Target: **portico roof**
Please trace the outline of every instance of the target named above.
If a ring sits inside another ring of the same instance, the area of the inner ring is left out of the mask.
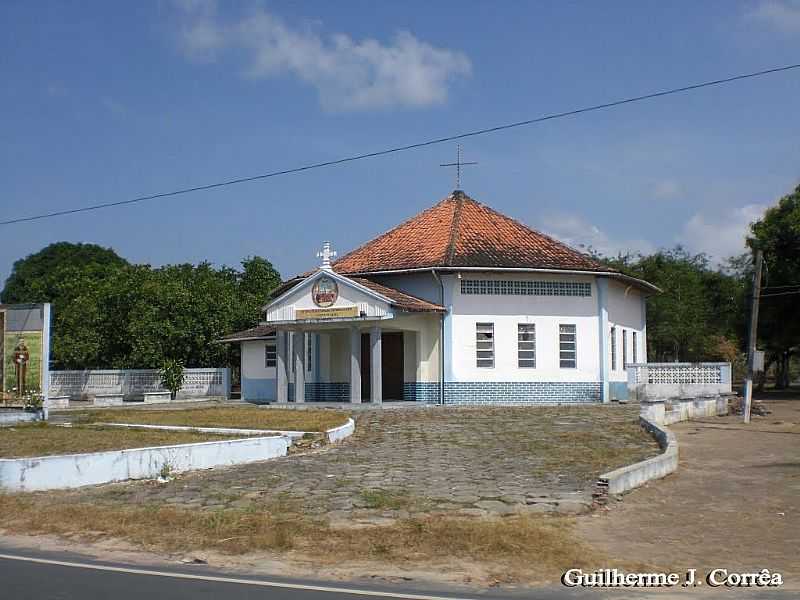
[[[217,341],[222,342],[232,342],[251,341],[268,339],[275,334],[275,329],[273,326],[259,325],[259,326],[226,335],[222,337]]]

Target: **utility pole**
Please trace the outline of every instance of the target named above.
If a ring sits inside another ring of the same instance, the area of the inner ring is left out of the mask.
[[[753,385],[754,365],[757,337],[757,328],[759,305],[761,286],[761,278],[763,258],[763,254],[760,249],[756,249],[755,254],[755,269],[753,283],[753,291],[751,301],[751,309],[748,342],[747,373],[745,382],[744,397],[744,409],[743,411],[744,423],[750,423]]]

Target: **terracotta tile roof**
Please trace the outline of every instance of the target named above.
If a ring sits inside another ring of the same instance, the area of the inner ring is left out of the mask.
[[[440,305],[429,302],[396,289],[375,282],[368,279],[356,277],[351,277],[350,279],[389,299],[392,306],[404,311],[411,312],[446,312],[446,309]]]
[[[462,192],[456,191],[442,201],[342,257],[332,267],[341,274],[366,274],[374,272],[438,267],[537,268],[609,272],[609,269],[582,253],[509,217],[505,216],[467,196]]]
[[[221,342],[227,342],[262,339],[275,333],[274,327],[261,325],[259,326],[242,331],[229,334],[224,336],[217,341]]]

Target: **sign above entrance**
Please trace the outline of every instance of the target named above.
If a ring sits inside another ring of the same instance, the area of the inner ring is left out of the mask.
[[[312,290],[312,299],[314,304],[322,308],[327,308],[333,305],[338,298],[339,293],[338,289],[338,285],[334,279],[324,275],[315,281]]]
[[[323,319],[346,318],[357,317],[360,315],[358,306],[351,306],[347,307],[314,309],[295,309],[295,320],[301,320]]]

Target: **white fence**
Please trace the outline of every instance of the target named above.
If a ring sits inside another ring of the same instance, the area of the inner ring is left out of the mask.
[[[120,395],[126,398],[140,397],[146,392],[165,391],[156,369],[138,369],[136,370],[95,370],[73,371],[50,371],[50,379],[49,396],[68,396],[73,399],[90,398],[99,395]],[[230,390],[230,370],[225,368],[195,368],[185,370],[185,382],[176,397],[181,398],[214,397],[228,398]]]
[[[643,363],[626,365],[629,393],[635,399],[695,397],[699,395],[727,393],[731,393],[731,363],[712,363]]]

